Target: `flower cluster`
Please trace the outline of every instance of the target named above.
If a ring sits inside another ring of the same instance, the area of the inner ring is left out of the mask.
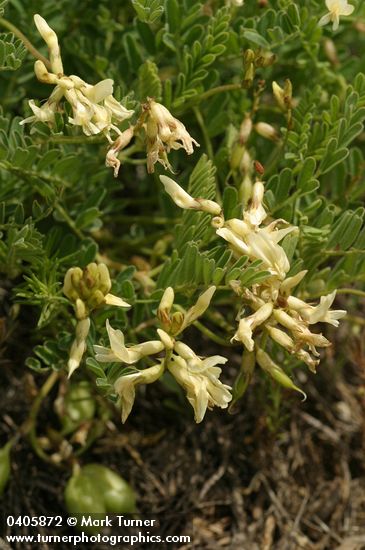
[[[122,106],[113,96],[113,80],[107,78],[93,86],[87,83],[79,77],[74,75],[67,76],[64,74],[62,61],[56,33],[52,30],[44,19],[36,13],[34,20],[39,32],[49,48],[50,72],[41,60],[37,60],[34,67],[35,73],[40,82],[56,86],[45,104],[39,108],[32,99],[29,103],[34,115],[23,120],[21,124],[40,121],[53,124],[55,120],[55,113],[63,110],[61,103],[64,99],[71,106],[72,112],[69,122],[76,126],[80,126],[85,135],[89,136],[102,133],[112,142],[110,134],[113,129],[119,136],[121,132],[116,125],[131,117],[134,112]]]
[[[114,384],[115,391],[119,397],[122,413],[122,422],[126,422],[134,403],[136,386],[153,383],[162,376],[165,370],[169,371],[180,385],[185,389],[188,401],[193,406],[196,422],[202,422],[207,409],[215,406],[226,408],[231,399],[230,387],[222,383],[219,379],[222,370],[216,365],[225,364],[227,359],[218,355],[206,358],[199,358],[192,349],[182,342],[177,340],[177,336],[203,314],[208,307],[215,290],[214,285],[201,295],[194,306],[184,313],[180,310],[171,313],[174,302],[174,290],[168,286],[163,295],[158,310],[157,315],[162,327],[157,330],[158,339],[126,347],[123,333],[119,330],[114,330],[107,321],[106,326],[109,338],[110,348],[99,346],[94,346],[97,362],[116,362],[132,365],[144,358],[164,352],[165,356],[159,359],[155,365],[142,370],[135,369],[119,377]]]
[[[258,364],[278,380],[286,373],[276,366],[260,348],[261,336],[265,334],[303,362],[314,372],[319,361],[317,347],[327,347],[331,343],[321,334],[311,332],[310,325],[320,322],[332,324],[337,327],[340,319],[347,313],[342,310],[329,310],[336,296],[336,291],[326,296],[321,297],[319,305],[313,306],[291,294],[293,290],[305,276],[306,270],[289,277],[290,263],[283,247],[279,244],[286,235],[298,231],[297,227],[288,225],[284,220],[278,219],[264,225],[268,215],[263,204],[264,192],[264,184],[260,181],[256,181],[253,186],[251,199],[248,206],[243,212],[242,219],[233,218],[225,221],[220,205],[212,201],[193,198],[174,181],[166,176],[159,176],[165,189],[177,205],[183,208],[199,210],[209,213],[214,216],[212,222],[218,236],[226,241],[236,257],[247,256],[251,261],[260,260],[260,267],[267,271],[267,277],[263,282],[253,285],[252,289],[242,288],[239,281],[231,281],[231,286],[242,299],[243,311],[245,315],[239,318],[238,328],[231,341],[240,341],[249,352],[255,351]]]
[[[120,166],[118,153],[126,147],[134,137],[143,131],[147,150],[147,169],[149,173],[154,173],[154,165],[158,162],[162,164],[164,168],[172,171],[167,155],[172,150],[183,148],[189,156],[193,151],[193,146],[200,145],[190,136],[182,122],[175,118],[166,107],[150,98],[142,106],[142,111],[136,123],[123,131],[117,126],[132,117],[135,111],[127,109],[113,97],[113,79],[102,80],[95,85],[90,85],[76,75],[65,76],[57,35],[40,15],[36,14],[34,18],[37,29],[49,48],[49,71],[43,60],[36,60],[34,68],[35,74],[40,82],[55,86],[47,101],[40,107],[36,105],[34,100],[28,101],[33,115],[22,120],[20,124],[39,122],[55,124],[55,113],[64,111],[62,102],[66,101],[72,109],[72,115],[68,119],[68,123],[82,128],[83,133],[87,136],[103,133],[111,145],[106,156],[106,165],[113,168],[115,178],[118,174]],[[112,131],[117,135],[116,139],[111,136]]]
[[[165,106],[148,97],[147,102],[142,105],[142,112],[135,126],[131,127],[123,132],[112,145],[107,155],[106,164],[114,169],[114,175],[117,176],[120,168],[120,162],[117,156],[120,150],[127,146],[131,140],[133,136],[138,136],[140,132],[143,132],[147,151],[147,169],[148,173],[153,173],[155,164],[158,162],[167,170],[173,171],[168,159],[168,153],[172,150],[184,149],[188,155],[194,153],[193,146],[199,147],[199,143],[190,136],[182,122],[175,118]]]
[[[86,339],[88,335],[90,327],[90,321],[89,316],[92,310],[103,305],[112,305],[120,307],[129,308],[129,304],[120,298],[109,293],[111,286],[111,282],[108,267],[104,264],[89,263],[83,270],[78,267],[70,268],[66,273],[64,281],[63,292],[66,296],[74,305],[75,315],[77,319],[76,332],[76,336],[71,348],[68,364],[69,378],[79,366],[86,348]]]

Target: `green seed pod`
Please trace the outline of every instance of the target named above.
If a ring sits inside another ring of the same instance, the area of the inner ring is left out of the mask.
[[[10,476],[11,467],[10,452],[13,444],[10,440],[5,446],[0,449],[0,497],[3,493]]]
[[[67,511],[71,514],[101,514],[112,513],[116,514],[131,513],[136,512],[136,497],[134,491],[126,481],[117,474],[105,466],[98,464],[88,464],[72,475],[67,483],[64,494]],[[96,527],[91,527],[89,532],[98,532],[100,529]]]
[[[261,349],[258,349],[256,353],[256,359],[260,367],[272,377],[273,379],[286,388],[294,390],[302,394],[305,400],[307,396],[299,387],[297,387],[283,369],[282,369],[270,358],[268,354]]]
[[[96,404],[91,389],[91,385],[86,381],[82,381],[78,383],[70,385],[64,399],[61,421],[63,427],[67,432],[71,432],[75,430],[84,422],[92,420],[95,414]]]

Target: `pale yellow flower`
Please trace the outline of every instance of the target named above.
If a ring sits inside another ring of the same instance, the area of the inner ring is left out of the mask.
[[[239,322],[238,330],[236,332],[231,341],[240,341],[244,344],[248,351],[253,351],[254,347],[254,341],[252,337],[254,331],[256,327],[264,323],[271,316],[273,309],[273,303],[267,303],[262,306],[253,314],[246,318],[242,318]]]
[[[35,73],[39,81],[55,86],[48,100],[42,107],[37,107],[31,99],[29,105],[35,115],[22,120],[20,124],[40,121],[54,123],[54,112],[63,110],[60,102],[65,99],[72,108],[72,116],[68,118],[70,123],[81,128],[85,135],[89,136],[104,133],[108,140],[112,142],[110,133],[113,129],[120,136],[122,133],[115,124],[130,118],[133,112],[120,104],[113,96],[113,80],[109,79],[102,80],[94,86],[87,83],[76,75],[66,76],[63,71],[63,66],[56,33],[50,28],[48,24],[40,15],[36,14],[34,20],[38,30],[49,48],[49,53],[51,70],[50,72],[41,60],[37,60],[34,67]]]
[[[192,209],[206,212],[212,215],[217,216],[221,214],[221,206],[214,201],[201,198],[196,199],[192,197],[178,184],[171,178],[162,174],[159,179],[163,183],[165,190],[170,196],[177,206],[186,209]]]
[[[154,382],[160,378],[164,370],[163,364],[159,363],[149,368],[135,372],[119,377],[114,384],[114,388],[119,397],[120,403],[122,410],[122,423],[125,423],[132,409],[135,400],[136,386],[143,384],[149,384]]]
[[[320,303],[316,306],[312,306],[301,300],[293,296],[289,296],[287,301],[290,308],[298,312],[302,318],[310,324],[314,324],[320,322],[328,323],[336,327],[340,326],[338,319],[343,318],[346,314],[346,310],[329,310],[336,296],[336,291],[331,292],[333,293],[320,297]]]
[[[133,364],[140,360],[143,357],[155,354],[161,352],[165,347],[161,341],[149,341],[139,344],[127,347],[125,345],[124,335],[122,331],[113,329],[107,319],[106,326],[110,343],[110,348],[97,345],[94,346],[96,360],[100,362],[118,362],[128,364]]]
[[[145,114],[143,126],[146,132],[147,148],[147,168],[149,173],[153,173],[156,162],[161,163],[165,169],[172,170],[167,158],[167,154],[173,149],[175,150],[183,148],[188,155],[192,154],[194,146],[199,147],[199,143],[193,138],[189,134],[182,122],[175,118],[166,107],[150,98],[149,97],[144,107]]]
[[[230,391],[231,387],[222,383],[219,379],[222,371],[217,365],[226,363],[227,359],[220,356],[214,356],[203,359],[199,358],[189,347],[179,341],[175,346],[175,351],[178,355],[174,355],[168,365],[168,369],[177,381],[185,390],[187,394],[187,398],[194,410],[195,420],[198,424],[202,421],[207,410],[217,406],[221,408],[227,408],[228,404],[232,398]]]
[[[339,24],[340,16],[347,16],[352,14],[355,8],[353,5],[349,4],[347,0],[326,0],[326,5],[329,11],[329,12],[322,17],[319,22],[319,26],[323,26],[331,22],[333,23],[332,29],[337,31]]]

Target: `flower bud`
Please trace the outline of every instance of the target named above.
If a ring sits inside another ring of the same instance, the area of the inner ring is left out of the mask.
[[[246,148],[246,150],[243,153],[241,160],[240,166],[240,170],[242,174],[250,175],[251,174],[253,169],[253,165],[252,158]]]
[[[60,52],[57,35],[49,26],[45,20],[38,14],[34,14],[34,21],[36,25],[38,31],[46,43],[49,49],[50,61],[51,66],[52,70],[55,74],[63,74],[63,67]]]
[[[178,311],[173,314],[171,318],[171,323],[170,330],[171,334],[175,335],[179,333],[183,324],[184,320],[184,315],[182,312]]]
[[[222,213],[222,209],[220,205],[214,201],[206,199],[199,198],[195,200],[199,203],[201,212],[202,211],[208,213],[214,216],[218,216]]]
[[[195,320],[203,314],[209,306],[214,293],[215,293],[216,287],[211,285],[204,293],[202,293],[199,297],[195,305],[190,308],[184,317],[184,321],[180,331],[182,331],[189,325],[195,322]]]
[[[266,327],[269,334],[272,339],[278,343],[287,350],[292,353],[293,352],[295,348],[295,344],[293,340],[288,334],[281,330],[275,327],[269,326],[267,327]]]
[[[250,114],[246,114],[245,118],[241,124],[239,134],[239,140],[241,145],[245,145],[249,139],[250,136],[252,131],[253,125],[253,123]]]
[[[286,79],[284,86],[284,88],[282,88],[274,81],[272,84],[273,93],[276,100],[279,106],[283,111],[287,111],[292,108],[292,85],[290,80]]]
[[[81,299],[78,298],[76,301],[75,306],[75,313],[77,318],[81,320],[87,317],[87,313],[85,304],[84,303]]]
[[[278,134],[275,128],[271,125],[267,123],[263,122],[259,122],[255,124],[255,129],[258,134],[265,138],[273,141],[277,141],[279,138]]]
[[[248,64],[253,62],[255,58],[255,54],[253,50],[251,49],[247,49],[244,53],[244,61],[247,65]]]
[[[172,287],[166,288],[162,297],[157,311],[157,315],[161,322],[166,325],[170,325],[171,323],[169,315],[172,306],[174,301],[174,291]]]
[[[254,67],[253,63],[250,63],[247,68],[245,72],[243,81],[242,86],[247,89],[251,87],[252,86],[255,73]]]
[[[192,197],[180,186],[173,180],[167,176],[161,175],[160,178],[161,181],[164,186],[165,190],[170,196],[177,206],[187,209],[199,209],[200,207],[199,203]]]
[[[253,183],[251,177],[247,174],[246,174],[243,179],[240,185],[239,192],[239,199],[245,208],[246,207],[251,197],[252,193]]]

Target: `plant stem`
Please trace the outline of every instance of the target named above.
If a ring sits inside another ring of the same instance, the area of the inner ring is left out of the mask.
[[[84,240],[85,238],[84,234],[77,228],[75,223],[73,219],[69,216],[65,209],[59,203],[55,203],[55,208],[63,218],[65,222],[69,225],[70,228],[76,235],[80,240]]]
[[[52,69],[49,60],[42,55],[32,44],[26,36],[15,26],[11,23],[5,19],[0,17],[0,26],[7,28],[11,32],[21,40],[28,51],[36,58],[42,61],[48,69]]]
[[[81,135],[79,136],[66,136],[52,135],[43,140],[43,139],[39,141],[43,142],[47,142],[66,144],[78,144],[99,143],[103,143],[105,140],[105,135],[100,135],[90,136]]]
[[[351,294],[365,298],[365,291],[359,290],[360,289],[347,288],[337,289],[337,294]]]
[[[362,325],[360,326],[365,326],[365,318],[359,317],[361,316],[346,315],[345,320],[349,321],[355,324]]]
[[[30,442],[38,457],[47,462],[51,462],[50,458],[39,445],[36,432],[37,421],[37,417],[42,403],[58,379],[59,375],[58,371],[53,371],[47,379],[39,391],[39,392],[32,405],[28,418],[23,426],[23,433],[29,436]]]
[[[194,326],[210,339],[222,346],[228,347],[232,347],[232,344],[228,341],[227,341],[206,327],[200,322],[199,321],[195,321],[192,326]]]
[[[231,84],[226,84],[218,86],[209,90],[201,94],[197,97],[193,98],[191,102],[187,102],[183,107],[184,111],[190,108],[200,102],[207,99],[212,96],[217,94],[231,91],[242,90],[242,83],[233,83]]]

